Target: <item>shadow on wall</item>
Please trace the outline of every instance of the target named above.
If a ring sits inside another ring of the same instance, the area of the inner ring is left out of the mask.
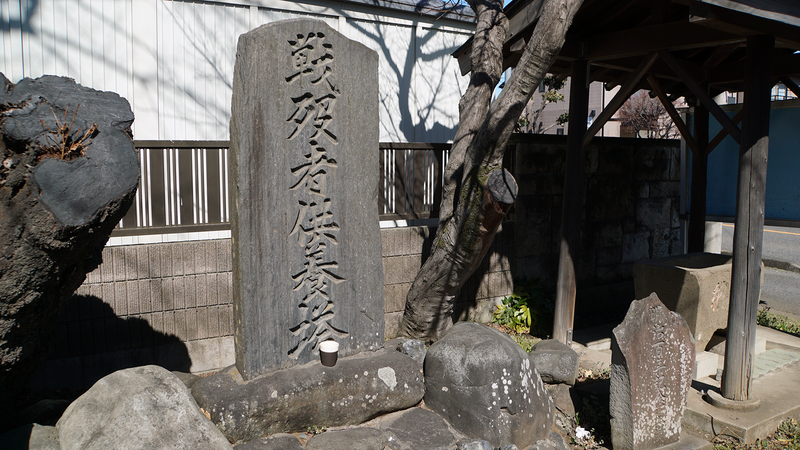
[[[56,340],[50,350],[50,356],[34,374],[28,387],[30,395],[40,397],[44,394],[60,391],[83,392],[101,378],[118,370],[145,365],[158,365],[172,371],[189,372],[191,362],[186,345],[177,336],[157,331],[151,326],[151,322],[163,320],[162,313],[149,315],[150,322],[140,317],[121,318],[115,315],[110,305],[96,296],[84,295],[74,295],[66,303],[60,314],[56,332]]]

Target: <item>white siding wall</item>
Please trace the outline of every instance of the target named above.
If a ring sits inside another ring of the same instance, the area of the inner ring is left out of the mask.
[[[276,0],[252,0],[256,4],[151,0],[0,0],[0,70],[12,81],[49,74],[72,77],[81,84],[101,90],[113,91],[128,99],[135,113],[134,135],[136,139],[228,140],[232,72],[239,35],[262,24],[277,20],[301,17],[317,18],[377,51],[380,58],[381,141],[397,142],[411,141],[444,142],[452,139],[457,121],[457,104],[468,80],[458,74],[457,63],[450,54],[470,36],[472,25],[450,21],[434,21],[416,15],[368,7],[346,11],[341,4],[330,2],[331,7]]]

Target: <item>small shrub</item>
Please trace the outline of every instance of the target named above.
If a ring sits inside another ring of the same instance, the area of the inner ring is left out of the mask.
[[[771,328],[798,336],[800,336],[800,321],[794,320],[787,317],[768,312],[770,307],[766,307],[766,308],[759,310],[757,314],[757,324],[763,326]]]
[[[493,317],[493,323],[507,327],[516,333],[527,333],[544,338],[551,334],[553,315],[553,305],[551,300],[545,296],[538,277],[530,282],[524,281],[517,283],[513,294],[503,299],[502,304],[498,305]]]

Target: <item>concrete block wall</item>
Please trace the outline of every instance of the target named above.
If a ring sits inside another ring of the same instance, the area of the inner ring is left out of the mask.
[[[103,376],[123,368],[155,363],[171,370],[187,372],[206,372],[234,364],[231,256],[230,238],[208,240],[105,247],[102,263],[87,279],[61,311],[56,332],[55,348],[49,359],[34,377],[33,384],[39,389],[86,389]],[[384,298],[387,338],[395,337],[405,304],[406,293],[428,253],[435,228],[423,227],[381,229],[384,272]],[[513,291],[510,270],[513,224],[505,224],[506,230],[499,232],[484,262],[464,289],[456,311],[463,318],[490,320],[494,302]]]
[[[618,138],[594,138],[586,150],[583,193],[584,203],[581,220],[581,233],[576,266],[577,283],[579,291],[576,307],[576,321],[592,307],[600,311],[608,307],[608,296],[621,296],[620,301],[625,305],[633,299],[632,264],[637,261],[682,253],[679,217],[680,193],[680,141]],[[530,279],[540,277],[545,288],[555,289],[558,267],[564,171],[566,155],[566,136],[518,135],[512,143],[516,148],[515,176],[519,185],[519,193],[515,206],[516,276]],[[581,305],[581,292],[612,285],[620,288],[613,292],[593,295]]]

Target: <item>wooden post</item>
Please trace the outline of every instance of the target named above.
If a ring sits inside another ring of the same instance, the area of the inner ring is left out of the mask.
[[[709,110],[698,100],[695,107],[694,122],[694,136],[698,149],[692,152],[691,193],[688,238],[688,253],[700,252],[704,251],[706,204],[707,172],[707,154],[709,130]]]
[[[576,279],[574,263],[576,257],[580,231],[580,221],[583,196],[582,189],[584,182],[584,167],[585,153],[582,141],[587,128],[589,87],[588,82],[588,62],[584,60],[577,60],[572,63],[568,131],[561,225],[561,237],[557,287],[554,320],[553,338],[567,344],[571,344],[572,338],[576,289]]]
[[[745,79],[745,113],[743,122],[738,174],[735,227],[733,245],[733,262],[724,373],[721,386],[722,395],[729,400],[745,401],[750,399],[751,373],[755,342],[756,318],[759,299],[767,164],[768,153],[772,54],[774,46],[774,36],[754,36],[747,39]]]

